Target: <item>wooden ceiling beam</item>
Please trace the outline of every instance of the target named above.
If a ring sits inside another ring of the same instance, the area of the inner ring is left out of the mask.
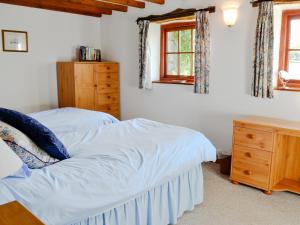
[[[145,1],[154,3],[159,4],[164,4],[166,0],[146,0],[142,1],[138,0],[0,0],[0,3],[2,3],[23,6],[37,8],[46,9],[56,11],[66,12],[84,15],[94,16],[99,17],[103,14],[111,15],[113,10],[124,12],[128,12],[128,6],[139,8],[145,8]]]
[[[134,7],[139,8],[145,8],[145,2],[138,1],[136,0],[100,0],[101,2],[105,2],[117,4],[122,5]]]
[[[0,3],[4,3],[9,4],[24,6],[36,8],[46,9],[56,11],[67,12],[77,14],[99,17],[103,14],[111,15],[112,14],[112,10],[108,9],[104,9],[82,4],[75,3],[71,3],[64,0],[0,0]]]
[[[145,1],[154,3],[159,4],[165,4],[165,0],[145,0]]]
[[[82,4],[91,6],[99,8],[109,9],[123,12],[127,12],[128,11],[128,7],[123,5],[109,3],[107,2],[103,2],[95,0],[65,0],[65,1],[73,3]]]

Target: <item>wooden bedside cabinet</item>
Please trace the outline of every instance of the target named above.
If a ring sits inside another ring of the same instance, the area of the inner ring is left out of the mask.
[[[231,172],[230,180],[235,184],[241,183],[261,189],[267,194],[272,194],[272,191],[289,191],[300,194],[300,122],[296,122],[262,117],[249,117],[244,119],[234,121],[233,136],[233,146]]]
[[[44,225],[43,223],[32,214],[24,207],[19,203],[16,201],[15,201],[2,205],[0,205],[0,224],[3,225]]]

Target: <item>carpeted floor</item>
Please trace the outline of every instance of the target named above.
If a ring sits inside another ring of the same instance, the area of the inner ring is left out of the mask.
[[[212,163],[208,163],[203,166],[205,193],[204,194],[204,202],[193,210],[192,212],[186,212],[176,225],[300,225],[300,195],[284,192],[274,192],[272,196],[268,196],[264,194],[259,190],[241,185],[234,185],[229,182],[227,177],[220,174],[218,169],[218,165]]]

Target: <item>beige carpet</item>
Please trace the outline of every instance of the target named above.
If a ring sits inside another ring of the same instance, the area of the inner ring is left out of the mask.
[[[204,203],[195,208],[192,212],[186,212],[177,225],[300,225],[300,195],[284,192],[274,192],[272,196],[268,196],[264,194],[259,190],[241,185],[234,185],[229,182],[227,177],[220,175],[217,164],[207,163],[203,167],[205,192],[204,190]]]

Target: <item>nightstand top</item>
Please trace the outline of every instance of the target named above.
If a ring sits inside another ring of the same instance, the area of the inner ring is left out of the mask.
[[[258,125],[265,126],[272,128],[287,129],[300,131],[300,123],[299,121],[295,121],[280,119],[268,117],[253,116],[249,116],[241,119],[234,120],[235,123],[245,123]]]
[[[23,206],[19,203],[16,201],[15,201],[2,205],[0,205],[0,224],[3,225],[45,225],[31,213]]]

